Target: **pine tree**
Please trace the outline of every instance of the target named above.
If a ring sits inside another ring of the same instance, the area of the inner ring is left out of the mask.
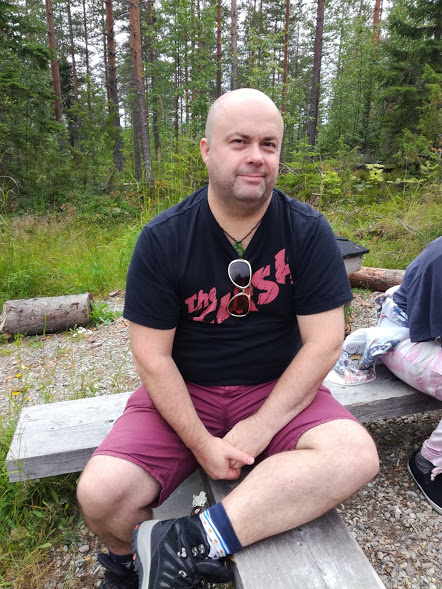
[[[429,68],[436,74],[442,74],[442,2],[438,0],[404,0],[393,8],[388,20],[389,41],[383,45],[385,68],[382,99],[385,112],[386,140],[385,149],[389,147],[405,128],[412,133],[417,133],[422,108],[428,101],[430,91],[425,82],[425,67]]]

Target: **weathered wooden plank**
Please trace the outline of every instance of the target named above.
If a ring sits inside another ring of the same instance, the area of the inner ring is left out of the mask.
[[[320,518],[294,529],[256,543],[234,555],[235,589],[306,589],[369,589],[384,588],[383,584],[354,538],[350,534],[336,510],[331,510]],[[237,481],[214,481],[203,474],[203,479],[211,504],[219,501],[236,486]]]
[[[130,393],[116,394],[23,408],[6,461],[10,480],[15,481],[81,471],[94,450],[102,441],[114,422],[122,412]],[[377,368],[377,379],[372,382],[355,386],[344,386],[325,382],[336,398],[363,422],[367,422],[394,416],[405,415],[442,408],[441,402],[415,390],[395,377],[383,365]]]
[[[120,394],[81,399],[27,407],[23,409],[6,459],[6,465],[10,481],[38,478],[60,474],[81,471],[95,449],[111,429],[113,423],[123,411],[130,393]]]
[[[379,365],[376,369],[376,379],[370,382],[356,385],[341,385],[325,381],[324,385],[328,387],[334,397],[362,422],[368,422],[393,417],[408,415],[426,411],[442,409],[441,401],[418,391],[409,385],[400,380],[383,365]]]

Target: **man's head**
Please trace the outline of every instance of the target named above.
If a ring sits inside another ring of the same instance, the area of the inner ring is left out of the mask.
[[[271,99],[261,92],[253,89],[242,89],[223,94],[210,108],[206,125],[206,137],[201,140],[201,154],[209,172],[209,197],[230,206],[254,209],[259,207],[269,200],[278,175],[279,160],[283,134],[283,121],[278,109]]]

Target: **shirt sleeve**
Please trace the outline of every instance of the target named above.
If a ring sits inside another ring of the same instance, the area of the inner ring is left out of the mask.
[[[409,323],[411,342],[417,342],[426,341],[442,337],[442,306],[441,302],[442,294],[442,274],[435,264],[428,264],[421,273],[416,273],[408,285],[406,294],[407,300],[407,312]]]
[[[296,314],[305,315],[323,312],[339,307],[351,301],[353,296],[342,256],[338,246],[336,238],[329,224],[321,214],[311,229],[303,238],[302,243],[298,240],[299,253],[295,255],[296,265],[294,269],[295,299]]]
[[[166,239],[164,245],[159,243],[156,233],[153,229],[145,226],[137,241],[130,263],[127,276],[125,302],[123,316],[130,321],[148,327],[159,329],[171,329],[177,326],[180,311],[174,281],[173,257],[170,256],[170,246]]]

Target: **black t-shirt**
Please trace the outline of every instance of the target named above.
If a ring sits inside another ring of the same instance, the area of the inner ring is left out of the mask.
[[[322,215],[307,205],[287,196],[275,189],[269,206],[243,257],[250,262],[252,269],[251,310],[246,317],[231,317],[227,311],[227,303],[238,290],[230,281],[227,271],[229,263],[239,257],[211,212],[207,199],[207,186],[186,198],[182,202],[157,216],[142,229],[128,270],[124,317],[135,323],[157,329],[176,329],[173,350],[173,357],[184,379],[202,385],[243,385],[263,383],[279,378],[302,345],[296,315],[306,315],[327,311],[349,302],[352,296],[344,264],[331,228]]]

